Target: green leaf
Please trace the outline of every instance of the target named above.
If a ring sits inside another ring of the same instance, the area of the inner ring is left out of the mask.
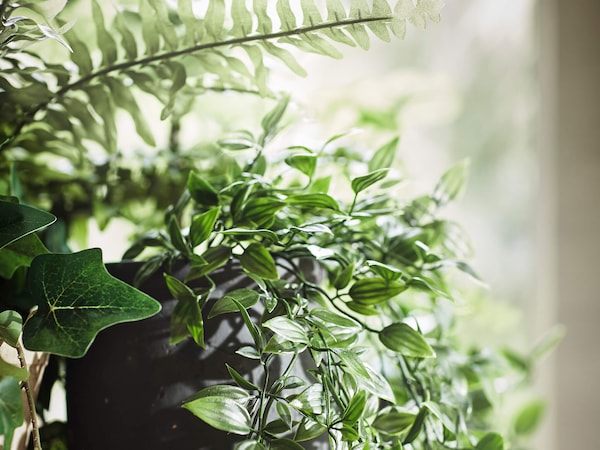
[[[501,435],[497,433],[490,432],[480,439],[475,448],[477,450],[504,450],[504,441]]]
[[[169,12],[167,8],[167,4],[161,0],[148,0],[155,13],[154,23],[159,35],[163,38],[169,50],[175,50],[178,46],[178,38],[172,23],[169,19]]]
[[[317,208],[330,209],[336,211],[340,211],[337,201],[327,194],[317,193],[311,193],[307,194],[302,194],[292,195],[286,198],[286,202],[288,204],[305,208]]]
[[[362,415],[366,405],[366,392],[361,390],[354,394],[350,401],[346,407],[342,416],[342,421],[346,424],[353,425],[359,420]]]
[[[21,393],[21,387],[19,381],[13,377],[5,377],[0,379],[0,435],[4,435],[5,439],[4,445],[10,445],[7,441],[11,441],[15,429],[23,424],[24,416],[23,403]]]
[[[105,28],[103,13],[97,1],[93,0],[92,3],[92,14],[97,35],[97,43],[98,47],[101,51],[103,59],[102,60],[102,65],[107,66],[111,66],[117,59],[117,47],[113,37]]]
[[[170,329],[170,344],[175,344],[185,339],[191,335],[194,340],[200,347],[205,348],[204,333],[204,323],[199,302],[194,298],[183,298],[178,301],[171,314]]]
[[[377,416],[373,422],[372,426],[382,433],[390,436],[399,435],[410,427],[411,427],[415,420],[416,414],[404,411],[394,409],[387,412],[382,413]]]
[[[102,254],[100,249],[89,249],[75,254],[54,254],[40,255],[34,259],[29,270],[27,283],[30,291],[38,306],[38,311],[25,325],[23,335],[24,346],[31,350],[43,351],[74,358],[83,356],[99,331],[118,323],[139,320],[152,316],[160,310],[160,304],[154,299],[108,274],[102,262]]]
[[[527,404],[519,410],[515,418],[513,427],[516,434],[521,435],[529,435],[535,430],[541,421],[546,409],[546,403],[540,399]]]
[[[36,234],[30,234],[8,245],[0,250],[0,276],[6,279],[10,279],[18,268],[23,267],[29,267],[33,259],[38,255],[48,253],[47,249],[42,243]]]
[[[0,342],[4,341],[9,345],[13,347],[17,346],[22,329],[22,320],[21,315],[14,311],[10,310],[0,312]]]
[[[54,215],[38,209],[12,202],[0,200],[0,248],[4,247],[17,240],[29,234],[37,231],[53,223],[57,219]]]
[[[389,281],[383,278],[361,278],[355,282],[348,292],[354,302],[367,306],[371,306],[385,302],[407,289],[406,284],[400,281]]]
[[[247,288],[241,288],[227,293],[216,301],[210,311],[208,317],[211,318],[222,314],[235,312],[239,311],[238,305],[242,305],[246,310],[256,304],[260,297],[259,293],[254,290]]]
[[[351,182],[351,186],[354,193],[357,194],[362,191],[366,189],[372,185],[385,178],[389,170],[390,169],[378,169],[368,173],[366,175],[354,178]]]
[[[246,390],[253,390],[260,391],[260,388],[254,384],[244,378],[241,374],[228,364],[226,362],[227,369],[230,374],[237,385]]]
[[[191,250],[188,246],[184,238],[179,224],[176,217],[172,214],[168,221],[167,225],[168,233],[169,231],[170,240],[174,247],[185,255],[189,254]]]
[[[80,75],[85,76],[89,74],[93,71],[93,64],[90,53],[86,44],[81,41],[76,35],[73,29],[69,34],[69,43],[73,51],[70,54],[71,59],[75,65],[79,68]]]
[[[261,41],[260,43],[264,48],[267,52],[284,63],[289,69],[297,75],[301,77],[306,77],[308,73],[299,63],[295,55],[290,52],[284,48],[277,46],[272,43],[268,41]]]
[[[323,425],[314,420],[304,418],[297,428],[294,436],[294,440],[300,442],[311,440],[316,438],[320,436],[327,431],[327,428]]]
[[[319,415],[323,413],[324,398],[323,397],[323,386],[318,383],[314,383],[306,388],[298,395],[291,397],[293,398],[290,402],[290,406],[306,414],[313,415]]]
[[[4,377],[13,377],[21,381],[27,380],[29,373],[27,369],[14,365],[0,358],[0,380]]]
[[[435,357],[435,353],[431,347],[420,333],[404,323],[395,323],[384,328],[379,334],[380,341],[389,349],[404,356],[420,358],[430,358]]]
[[[319,319],[323,324],[328,325],[333,325],[333,326],[351,329],[360,329],[361,325],[356,321],[348,317],[324,308],[316,308],[310,311],[310,316]]]
[[[225,391],[216,396],[202,396],[193,400],[184,402],[182,406],[199,418],[214,428],[231,433],[241,435],[246,435],[252,431],[251,418],[245,407],[234,398],[227,397],[229,392]]]
[[[463,160],[446,171],[442,176],[435,187],[433,192],[432,197],[439,207],[447,204],[458,197],[463,190],[466,183],[469,167],[469,160]]]
[[[248,200],[243,209],[241,214],[240,221],[255,223],[258,227],[267,226],[273,221],[275,213],[282,209],[285,203],[273,197],[265,196],[267,197],[254,197]]]
[[[306,450],[302,446],[293,440],[286,438],[279,438],[281,439],[276,439],[272,441],[270,446],[270,450]]]
[[[247,247],[239,258],[241,264],[244,269],[250,273],[260,278],[270,280],[274,280],[279,278],[274,260],[268,250],[261,245],[254,242]]]
[[[190,227],[190,236],[192,247],[196,247],[208,239],[214,228],[220,213],[221,209],[220,207],[215,207],[202,214],[197,214],[192,217],[192,221]]]
[[[231,257],[232,252],[230,247],[223,245],[208,248],[201,256],[205,263],[198,265],[193,265],[190,270],[189,274],[187,276],[185,281],[188,281],[196,279],[206,275],[221,267],[227,263]]]
[[[403,444],[411,443],[417,438],[423,427],[426,418],[430,410],[426,405],[422,405],[414,420],[413,424],[407,434],[403,441]]]
[[[284,115],[289,103],[289,96],[283,96],[278,102],[276,106],[272,109],[262,118],[261,122],[261,126],[263,130],[263,134],[266,139],[276,134],[278,130],[279,123]],[[279,8],[280,3],[286,3],[284,2],[278,2],[277,7]]]
[[[266,450],[265,446],[263,444],[256,440],[246,440],[240,442],[236,444],[235,450]]]
[[[134,35],[129,27],[129,25],[126,21],[126,14],[116,14],[114,21],[115,29],[120,33],[121,37],[121,46],[125,51],[126,55],[129,60],[134,60],[138,57],[137,44]]]
[[[392,166],[396,153],[397,148],[400,138],[396,137],[391,140],[379,148],[375,153],[368,163],[368,170],[371,172],[382,169],[388,169]]]
[[[316,168],[317,162],[317,155],[299,154],[295,154],[297,155],[292,155],[286,158],[285,161],[289,166],[294,168],[306,175],[311,179]]]
[[[244,0],[233,0],[231,6],[231,16],[233,23],[231,30],[232,36],[237,37],[245,37],[252,33],[252,27],[253,25],[252,16],[246,7]]]
[[[268,328],[275,333],[285,339],[295,343],[308,344],[309,341],[307,331],[304,327],[297,322],[285,316],[277,316],[263,323],[264,327]]]
[[[215,41],[221,41],[224,33],[224,25],[226,14],[226,6],[224,0],[215,0],[208,3],[208,8],[205,16],[204,21],[208,34]]]
[[[191,171],[189,174],[186,186],[195,202],[204,206],[216,206],[219,204],[219,200],[217,192],[213,186],[196,172]]]

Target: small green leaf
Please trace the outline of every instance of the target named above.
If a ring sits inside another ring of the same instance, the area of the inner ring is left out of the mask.
[[[285,161],[289,166],[294,168],[311,178],[315,171],[317,163],[317,158],[315,155],[305,154],[295,154],[297,155],[292,155],[286,158]]]
[[[193,290],[180,280],[179,279],[168,274],[163,274],[168,288],[171,294],[176,299],[180,300],[193,301],[197,301],[197,297]]]
[[[36,234],[29,234],[8,245],[0,250],[0,276],[6,279],[10,279],[18,268],[23,267],[29,267],[34,258],[41,254],[50,253]]]
[[[263,131],[264,140],[268,140],[271,136],[275,135],[278,129],[279,124],[281,120],[284,115],[289,103],[289,96],[285,96],[280,99],[276,106],[265,115],[261,121],[261,124]],[[277,2],[277,8],[283,2]]]
[[[0,342],[4,341],[9,345],[13,347],[17,346],[22,330],[22,320],[21,315],[14,311],[10,310],[0,312]]]
[[[12,439],[12,436],[15,429],[23,424],[24,416],[23,404],[20,383],[15,377],[10,377],[0,378],[0,435],[4,435],[5,439],[5,444]]]
[[[171,314],[170,329],[170,344],[176,344],[191,335],[194,340],[200,347],[205,348],[204,333],[204,323],[199,302],[194,298],[187,297],[178,301]]]
[[[310,193],[308,194],[300,194],[288,196],[285,203],[305,208],[317,208],[330,209],[338,212],[340,209],[337,201],[327,194],[319,193]]]
[[[406,284],[398,280],[392,281],[377,277],[378,278],[362,278],[356,281],[350,289],[349,294],[354,302],[367,306],[373,306],[387,301],[407,289]]]
[[[201,256],[204,261],[202,264],[194,265],[190,268],[190,271],[186,278],[186,282],[192,280],[202,277],[211,273],[224,265],[230,260],[232,252],[231,248],[225,245],[221,245],[208,248]]]
[[[289,318],[282,316],[277,316],[263,323],[264,327],[268,328],[275,333],[283,338],[292,342],[304,344],[308,344],[308,339],[307,330],[297,322]]]
[[[430,410],[427,406],[423,405],[419,410],[414,420],[413,424],[407,434],[403,441],[403,444],[411,443],[417,438],[423,427],[425,419],[429,413]]]
[[[404,411],[394,409],[387,412],[382,413],[377,416],[373,422],[373,427],[384,434],[392,436],[400,434],[412,426],[415,420],[416,414]]]
[[[346,407],[342,416],[342,420],[345,424],[352,425],[356,423],[362,415],[366,405],[366,392],[361,390],[354,394],[350,401]]]
[[[117,46],[112,35],[106,30],[102,11],[98,3],[94,0],[92,3],[92,8],[93,18],[97,35],[97,43],[98,47],[101,51],[103,59],[101,63],[105,66],[110,66],[117,60]]]
[[[23,340],[26,348],[36,351],[44,351],[64,356],[77,358],[84,355],[98,332],[114,324],[147,318],[157,313],[160,309],[160,304],[144,293],[109,275],[102,261],[101,249],[89,249],[75,254],[52,254],[40,255],[34,259],[29,270],[27,282],[30,291],[38,306],[38,311],[24,325]]]
[[[260,296],[259,293],[254,290],[246,288],[241,288],[236,290],[229,292],[215,302],[209,313],[208,317],[211,318],[226,313],[239,312],[238,304],[243,306],[246,310],[256,304]]]
[[[236,445],[235,450],[266,450],[266,449],[263,444],[256,440],[246,440],[240,442]]]
[[[366,175],[354,178],[351,183],[352,190],[356,194],[366,189],[372,185],[385,178],[389,170],[390,169],[385,168],[383,169],[378,169],[370,172]]]
[[[214,428],[231,433],[241,435],[246,435],[252,431],[251,418],[246,408],[235,399],[227,397],[228,393],[226,391],[216,396],[202,396],[193,400],[184,402],[182,406],[191,412],[196,416]]]
[[[290,402],[290,406],[300,411],[310,415],[318,415],[322,414],[324,402],[323,393],[323,386],[317,382],[308,387],[299,394],[293,397],[293,398]]]
[[[241,374],[228,364],[226,364],[228,371],[237,385],[246,390],[254,390],[259,391],[260,389],[259,387],[244,378]]]
[[[400,139],[396,137],[391,140],[378,149],[368,163],[368,168],[370,172],[382,169],[388,169],[392,166],[396,153],[397,147]]]
[[[53,223],[57,219],[54,215],[38,209],[8,201],[0,200],[0,248],[4,247],[17,240],[29,234],[39,230]]]
[[[220,213],[221,209],[220,207],[215,207],[201,214],[197,214],[193,216],[190,228],[190,236],[192,247],[196,247],[205,241],[209,237],[213,230]]]
[[[21,381],[27,380],[29,373],[27,369],[11,364],[1,358],[0,359],[0,379],[4,377],[13,377]]]
[[[463,190],[466,183],[469,167],[469,160],[464,160],[450,168],[449,170],[444,173],[435,187],[433,192],[432,197],[439,207],[447,204],[458,197]]]
[[[327,431],[326,427],[316,421],[304,418],[298,427],[294,436],[294,440],[300,442],[311,440],[316,438],[320,436]]]
[[[274,280],[279,278],[274,260],[268,250],[261,245],[256,243],[253,243],[248,246],[239,258],[241,264],[244,269],[255,276],[268,280]]]
[[[267,196],[265,197],[254,197],[248,200],[243,209],[241,214],[240,221],[252,223],[259,227],[264,227],[273,222],[275,213],[282,209],[285,203],[276,198]]]
[[[293,440],[286,438],[279,438],[281,439],[276,439],[272,441],[270,446],[270,450],[306,450],[302,446]]]
[[[388,348],[404,356],[420,358],[430,358],[435,357],[435,353],[431,347],[420,333],[404,323],[395,323],[383,329],[379,334],[379,340]]]
[[[181,252],[186,255],[191,251],[184,239],[181,229],[176,217],[172,215],[169,220],[167,224],[169,234],[171,242],[175,248]]]
[[[538,426],[546,410],[546,403],[540,400],[536,400],[529,403],[520,409],[515,418],[513,426],[516,434],[521,435],[527,435],[532,433]]]
[[[475,448],[477,450],[504,450],[504,441],[501,435],[497,433],[490,432],[480,439]]]

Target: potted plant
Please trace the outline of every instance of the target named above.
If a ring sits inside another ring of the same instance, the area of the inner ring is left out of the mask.
[[[386,1],[354,2],[350,8],[331,0],[323,10],[306,0],[291,8],[287,2],[210,2],[200,11],[193,2],[142,1],[137,9],[118,10],[107,27],[105,13],[95,0],[89,4],[97,47],[82,36],[87,30],[62,20],[64,2],[0,2],[2,67],[0,147],[5,198],[0,203],[2,235],[0,258],[4,291],[0,327],[2,341],[21,351],[20,335],[26,348],[73,358],[84,355],[100,330],[117,323],[141,319],[158,313],[159,303],[129,284],[141,286],[157,270],[172,300],[168,315],[171,344],[193,344],[198,352],[211,341],[207,331],[218,317],[234,319],[247,333],[248,341],[234,351],[226,375],[230,379],[203,387],[185,399],[182,411],[236,437],[238,448],[302,448],[303,443],[322,436],[331,448],[503,448],[504,438],[490,427],[494,411],[490,386],[507,371],[506,360],[526,373],[532,359],[498,351],[489,357],[480,348],[462,348],[453,331],[452,297],[457,286],[445,276],[448,268],[472,272],[462,258],[456,226],[438,217],[438,211],[462,189],[466,165],[459,164],[444,175],[431,194],[403,202],[380,186],[391,190],[393,178],[389,176],[397,142],[393,140],[369,153],[370,161],[353,161],[337,136],[317,149],[294,143],[283,156],[272,160],[268,146],[279,130],[289,101],[284,96],[262,119],[259,130],[236,131],[219,142],[226,151],[238,151],[238,158],[221,153],[205,161],[179,151],[178,132],[202,92],[236,92],[275,98],[267,79],[268,62],[280,61],[299,74],[304,73],[289,47],[338,57],[337,43],[369,47],[369,33],[384,40],[404,34],[406,23],[423,24],[427,18],[438,19],[439,3],[407,0],[390,6]],[[141,255],[145,262],[135,279],[117,280],[105,271],[100,249],[65,254],[66,233],[76,230],[79,218],[94,215],[101,224],[116,214],[136,218],[129,205],[144,199],[152,188],[151,226],[165,208],[165,229],[142,237],[125,256]],[[155,136],[137,99],[141,91],[162,103],[162,119],[171,118],[166,170],[153,163],[133,170],[121,151],[116,124],[117,111],[126,112],[145,145],[156,148]],[[2,364],[2,394],[10,400],[0,411],[5,442],[9,446],[14,428],[22,422],[18,380],[28,380],[28,368]],[[340,174],[321,175],[321,170],[340,162],[350,168],[345,194],[338,198],[328,184]],[[29,43],[50,38],[70,50],[70,61],[56,62]],[[52,212],[59,220],[41,240],[32,233],[52,223],[54,216],[17,202],[17,198]],[[217,282],[225,268],[250,282],[241,286]],[[162,195],[178,188],[185,190],[173,205]],[[257,378],[247,377],[240,366],[244,360],[258,371]],[[118,374],[124,367],[116,363],[101,368]],[[34,396],[26,385],[30,407]],[[34,446],[40,445],[34,425]],[[214,155],[214,145],[202,155]],[[124,393],[135,402],[136,392]]]

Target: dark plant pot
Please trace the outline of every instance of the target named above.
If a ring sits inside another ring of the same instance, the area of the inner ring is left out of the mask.
[[[117,325],[101,332],[85,357],[67,362],[67,408],[72,450],[79,450],[190,450],[229,449],[243,437],[228,434],[212,428],[181,407],[181,402],[207,385],[232,382],[224,363],[229,363],[239,372],[259,383],[262,370],[256,361],[235,354],[235,349],[252,342],[239,314],[228,314],[205,321],[206,351],[189,339],[174,345],[169,344],[170,314],[176,303],[166,288],[162,274],[158,273],[142,285],[140,289],[162,302],[162,311],[154,317],[141,321]],[[248,278],[243,276],[239,270],[223,270],[214,278],[218,287],[215,298],[230,290],[249,286]],[[140,266],[134,262],[109,265],[108,270],[119,279],[131,283]]]

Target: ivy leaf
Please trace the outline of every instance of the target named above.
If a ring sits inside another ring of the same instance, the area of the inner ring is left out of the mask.
[[[279,278],[274,260],[273,258],[266,248],[259,244],[253,243],[246,248],[244,252],[239,258],[241,264],[244,269],[250,273],[264,279],[270,280],[274,280]]]
[[[19,267],[29,267],[33,259],[40,254],[48,253],[47,249],[36,234],[30,234],[8,245],[0,250],[0,277],[10,279]]]
[[[0,200],[0,248],[4,247],[17,240],[29,234],[39,230],[53,223],[57,218],[53,215],[41,210],[9,201]]]
[[[5,440],[3,444],[10,446],[14,430],[22,424],[24,415],[21,393],[21,387],[19,381],[13,377],[0,378],[0,391],[3,395],[0,395],[0,435],[4,435]]]
[[[389,170],[390,169],[384,168],[386,169],[378,169],[368,173],[366,175],[354,178],[351,182],[351,186],[354,193],[357,194],[362,191],[366,189],[372,185],[385,178]]]
[[[404,356],[420,358],[430,358],[435,357],[435,353],[422,335],[405,323],[395,323],[383,329],[379,334],[379,339],[389,349]]]
[[[29,350],[50,352],[58,355],[77,358],[85,354],[98,332],[114,324],[147,318],[157,313],[160,309],[160,304],[154,299],[123,282],[109,275],[102,261],[101,249],[89,249],[75,254],[54,254],[40,255],[34,259],[29,270],[27,283],[30,291],[38,306],[38,311],[25,325],[23,335],[24,344]]]

